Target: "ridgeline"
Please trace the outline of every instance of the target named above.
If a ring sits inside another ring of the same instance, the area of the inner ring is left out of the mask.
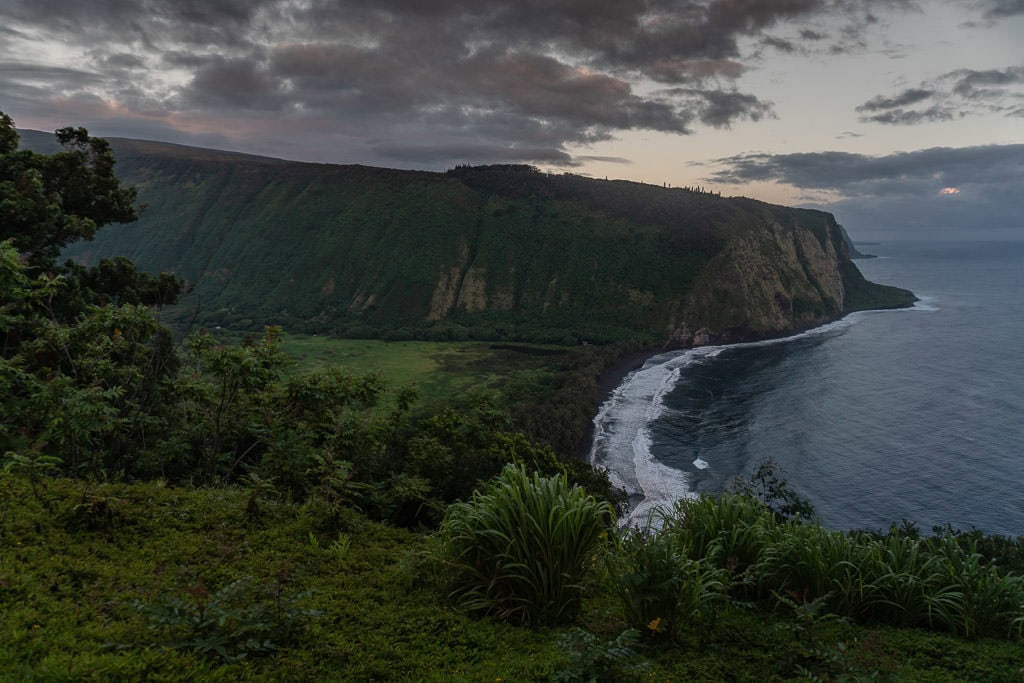
[[[256,330],[273,323],[297,332],[394,339],[482,339],[564,343],[628,341],[648,347],[681,347],[779,336],[827,322],[855,310],[911,305],[912,293],[867,282],[850,260],[850,246],[833,215],[683,189],[542,173],[528,166],[461,167],[438,173],[295,162],[160,143],[111,138],[121,182],[136,186],[143,210],[137,223],[102,227],[93,241],[70,245],[65,254],[87,264],[122,254],[149,272],[170,271],[196,286],[170,314],[182,322]],[[46,153],[53,144],[52,136],[23,130],[23,145]]]

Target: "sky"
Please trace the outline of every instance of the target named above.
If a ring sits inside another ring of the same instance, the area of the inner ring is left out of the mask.
[[[443,170],[458,164],[527,163],[551,171],[705,189],[833,211],[856,239],[1024,239],[1024,0],[90,0],[4,0],[0,7],[0,108],[29,130],[85,125],[93,135],[157,140],[307,161]]]

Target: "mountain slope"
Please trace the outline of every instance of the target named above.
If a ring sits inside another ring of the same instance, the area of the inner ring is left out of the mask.
[[[293,162],[158,143],[111,138],[118,160],[118,176],[137,187],[145,210],[136,224],[103,228],[92,243],[75,245],[68,254],[85,262],[123,254],[150,271],[170,270],[196,284],[193,298],[175,313],[180,319],[196,318],[201,324],[249,327],[278,322],[292,329],[360,336],[509,338],[568,342],[624,339],[681,345],[774,336],[821,323],[858,308],[909,305],[911,293],[865,282],[851,261],[842,230],[830,214],[635,183],[546,174],[521,166],[458,168],[446,174]],[[24,145],[36,146],[36,136],[25,134]]]

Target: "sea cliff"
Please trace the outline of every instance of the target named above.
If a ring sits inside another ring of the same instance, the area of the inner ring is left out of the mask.
[[[442,173],[300,163],[135,140],[111,139],[122,181],[135,185],[146,208],[137,224],[104,227],[93,242],[73,246],[66,255],[87,262],[123,254],[148,271],[172,271],[194,285],[194,293],[167,316],[171,320],[254,330],[276,323],[293,330],[356,337],[518,340],[572,344],[628,341],[651,348],[743,341],[781,335],[820,324],[862,308],[910,305],[912,293],[866,282],[852,262],[844,233],[830,214],[681,189],[546,173],[524,166],[465,167]]]

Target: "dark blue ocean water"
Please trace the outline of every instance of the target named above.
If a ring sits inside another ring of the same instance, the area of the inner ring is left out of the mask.
[[[623,383],[597,417],[593,461],[607,466],[640,505],[637,514],[678,497],[723,489],[736,475],[749,474],[764,457],[774,457],[798,492],[811,500],[825,525],[835,528],[881,528],[904,519],[916,521],[924,532],[943,524],[1007,534],[1024,534],[1024,243],[945,243],[891,243],[869,247],[882,258],[857,261],[868,280],[910,288],[923,300],[915,309],[858,313],[825,328],[784,341],[703,349],[655,357]]]

